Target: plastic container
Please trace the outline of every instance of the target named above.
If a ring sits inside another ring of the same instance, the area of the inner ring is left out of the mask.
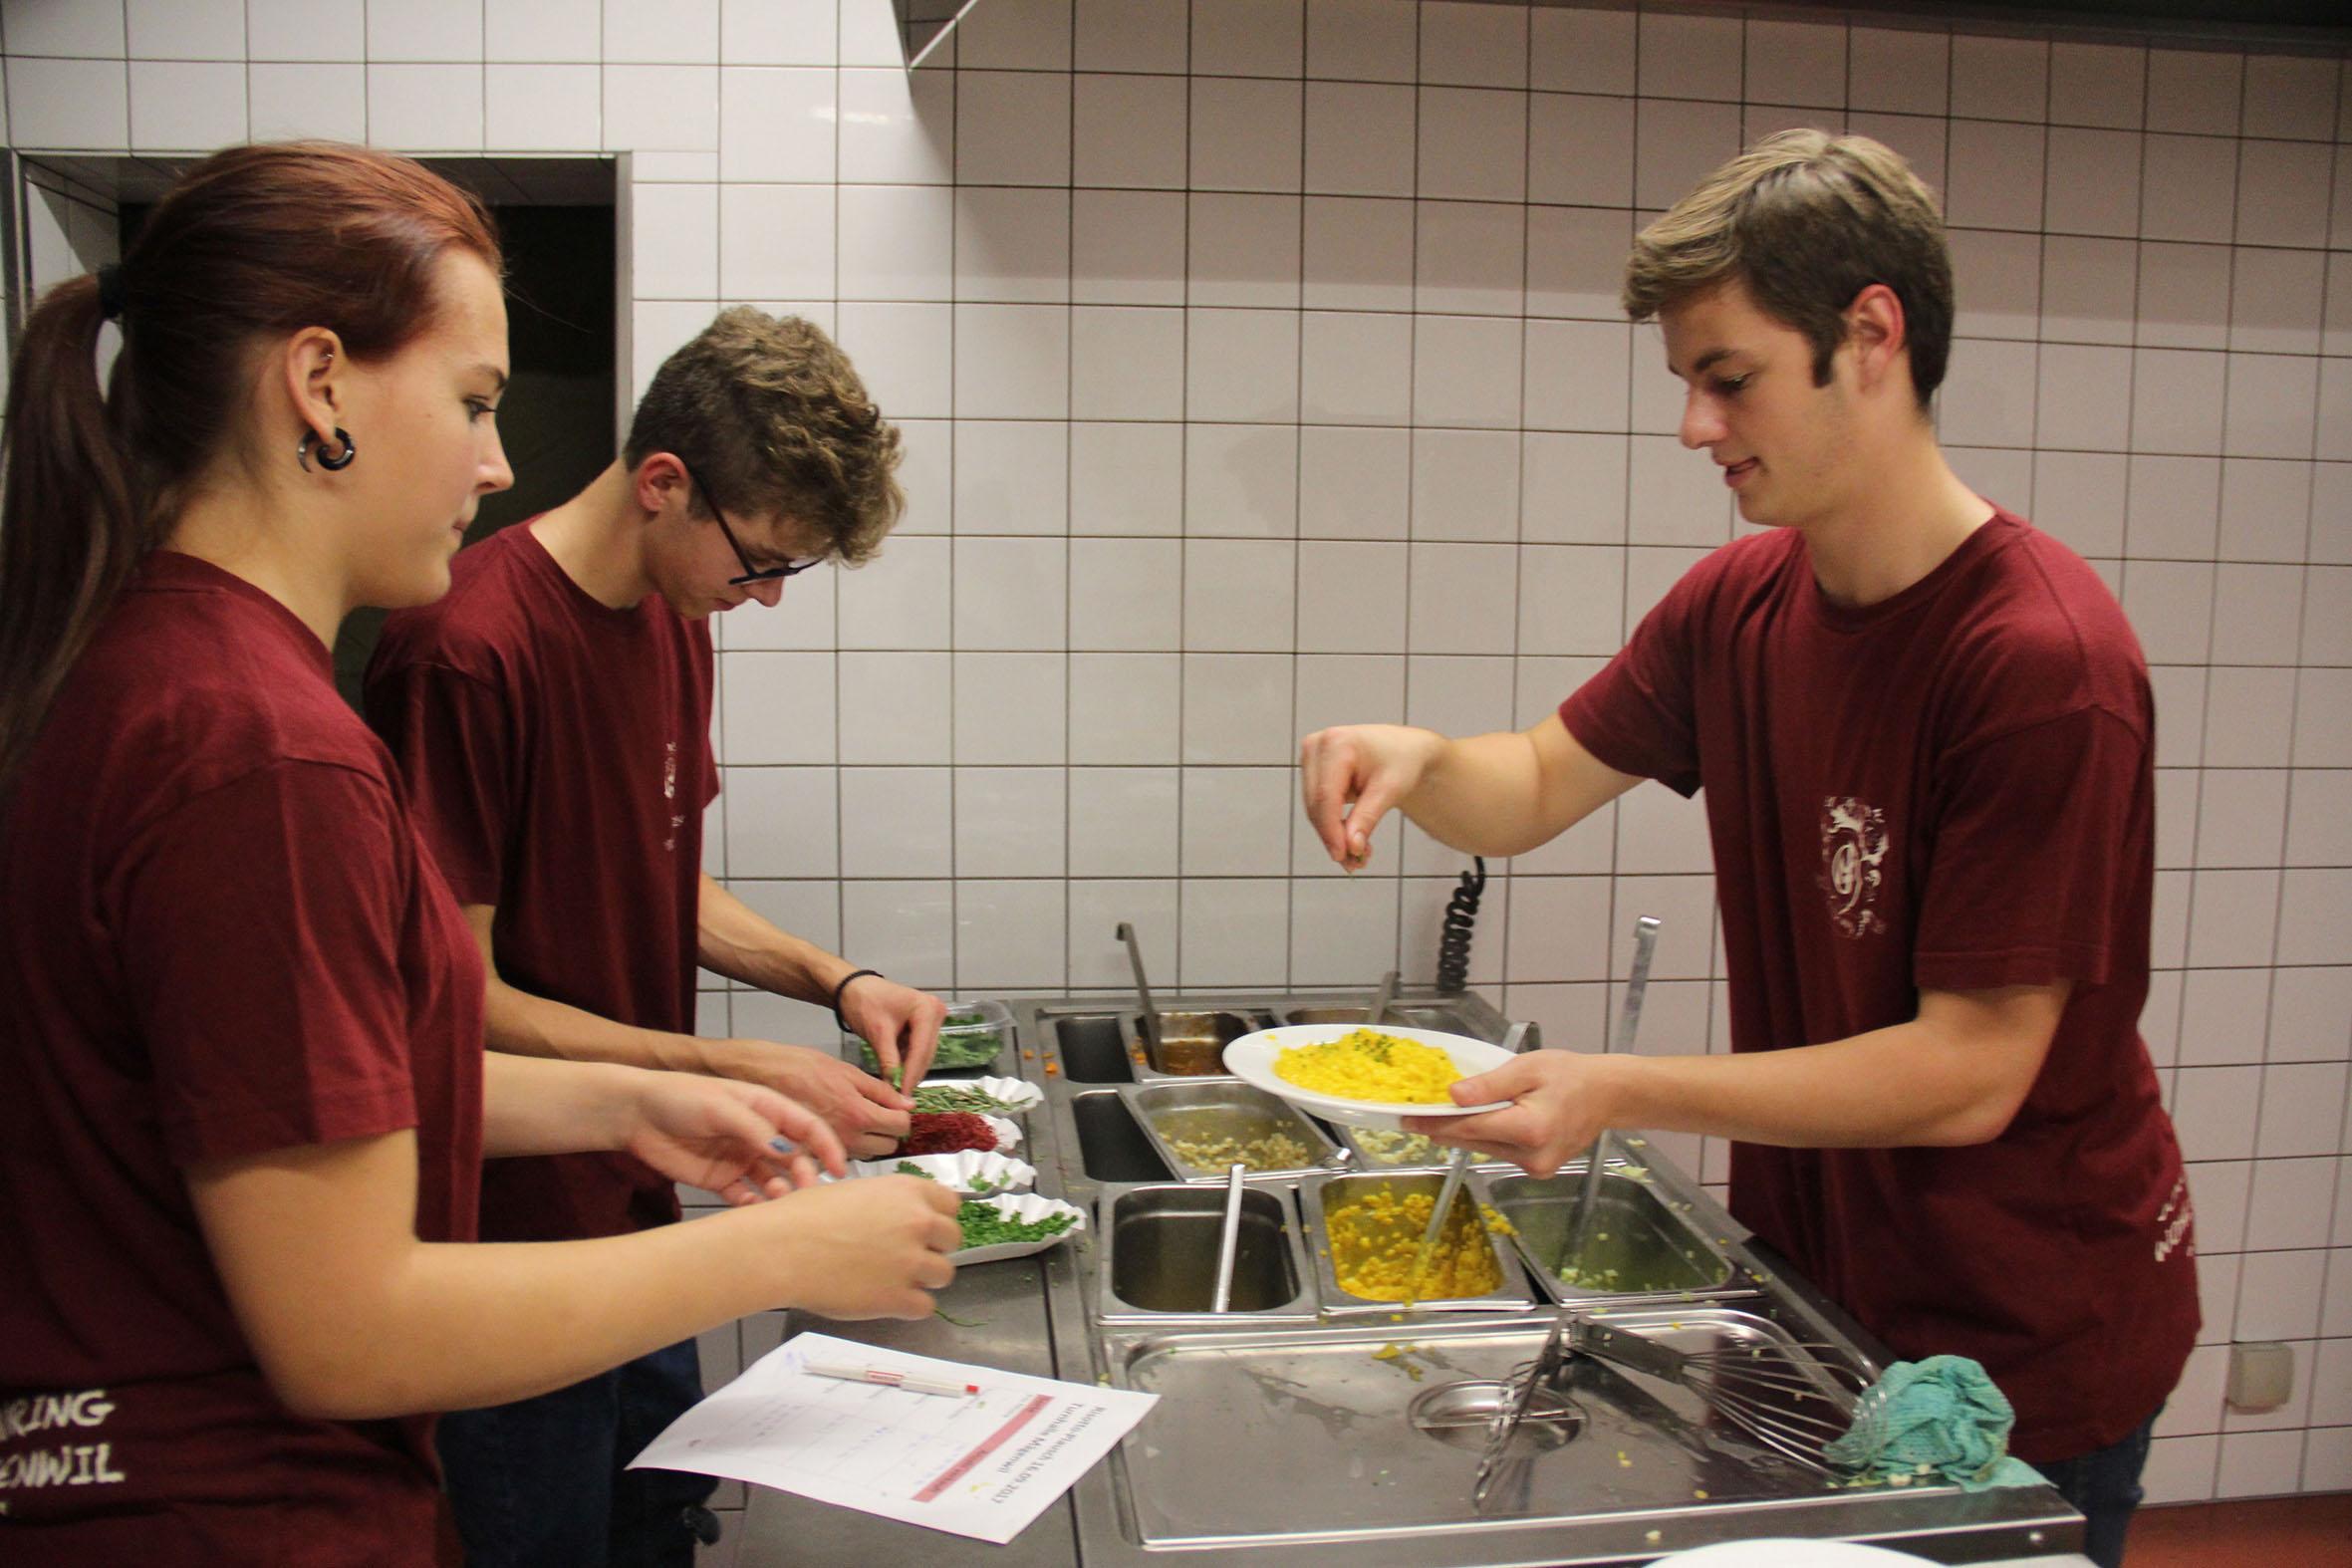
[[[947,1023],[941,1027],[931,1073],[965,1072],[985,1073],[1001,1071],[1015,1042],[1016,1031],[1012,1011],[1001,1002],[990,1000],[960,1001],[949,999]],[[871,1072],[880,1072],[879,1062],[870,1045],[854,1036],[848,1038],[861,1065]]]

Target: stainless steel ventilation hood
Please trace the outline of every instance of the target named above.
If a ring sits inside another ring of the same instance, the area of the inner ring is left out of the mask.
[[[961,17],[978,0],[892,0],[907,65],[911,70],[922,64],[948,35]]]
[[[1857,23],[2139,42],[2154,45],[2212,44],[2237,48],[2337,54],[2352,48],[2352,26],[2346,23],[2342,0],[2040,0],[2030,4],[2017,0],[1861,0],[1861,4],[1837,0],[1675,0],[1645,7],[1636,0],[1488,0],[1498,4],[1586,5],[1599,9],[1710,12],[1784,19],[1808,17]],[[909,69],[924,63],[978,0],[892,0]]]

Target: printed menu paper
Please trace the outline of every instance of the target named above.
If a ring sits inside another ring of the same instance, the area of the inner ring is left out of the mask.
[[[1160,1396],[1029,1376],[887,1350],[818,1333],[799,1333],[679,1418],[631,1462],[631,1467],[657,1467],[734,1478],[927,1527],[1001,1544],[1007,1543],[1126,1436],[1156,1404]],[[811,1365],[857,1365],[981,1388],[975,1397],[944,1397],[806,1373]]]

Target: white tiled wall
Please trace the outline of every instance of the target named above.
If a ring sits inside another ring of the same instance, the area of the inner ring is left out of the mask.
[[[1733,528],[1727,498],[1673,436],[1677,397],[1652,332],[1627,328],[1613,301],[1632,228],[1750,137],[1798,123],[1867,131],[1901,148],[1948,196],[1961,307],[1942,425],[1962,476],[2084,551],[2118,589],[2156,665],[2162,765],[2158,976],[2146,1027],[2193,1159],[2207,1276],[2207,1341],[2165,1420],[2151,1472],[2158,1498],[2352,1486],[2352,1162],[2345,1123],[2352,1003],[2352,114],[2337,61],[1651,12],[1380,0],[981,0],[934,68],[904,72],[885,0],[4,0],[8,135],[21,149],[197,150],[240,135],[359,135],[413,151],[631,151],[636,384],[724,301],[799,310],[839,334],[909,437],[910,520],[877,565],[796,582],[780,611],[725,620],[720,734],[728,781],[710,859],[756,906],[863,962],[941,989],[1058,990],[1121,983],[1113,922],[1134,919],[1156,972],[1187,986],[1368,983],[1393,962],[1426,980],[1456,857],[1392,826],[1374,872],[1338,878],[1296,819],[1289,759],[1297,732],[1338,719],[1406,719],[1458,731],[1532,722],[1596,666],[1681,570]],[[1493,878],[1480,919],[1473,979],[1561,1043],[1597,1042],[1635,914],[1667,917],[1642,1049],[1719,1048],[1722,1013],[1701,817],[1655,786]],[[2303,1392],[2275,1417],[2225,1416],[2220,1380],[2232,1337],[2295,1343]],[[798,1003],[712,993],[704,1027],[822,1039],[830,1021]],[[1719,1180],[1720,1149],[1676,1151]]]

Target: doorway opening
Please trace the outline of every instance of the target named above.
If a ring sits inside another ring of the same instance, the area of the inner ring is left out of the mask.
[[[618,344],[628,305],[619,295],[616,159],[600,157],[420,157],[418,161],[480,196],[495,217],[506,257],[511,382],[497,418],[515,480],[512,489],[483,499],[467,544],[568,499],[602,470],[619,449]],[[9,152],[15,201],[8,203],[8,336],[11,350],[31,300],[48,286],[120,258],[173,179],[196,159]],[[362,610],[347,620],[334,653],[338,686],[356,707],[360,680],[383,621],[382,611]]]

